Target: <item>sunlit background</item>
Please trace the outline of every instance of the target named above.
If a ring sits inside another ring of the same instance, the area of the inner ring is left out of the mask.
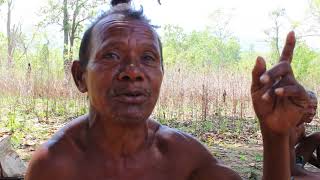
[[[264,41],[267,39],[265,31],[269,30],[274,22],[271,16],[272,12],[279,10],[284,9],[281,19],[281,38],[283,39],[288,31],[295,29],[299,36],[304,36],[304,38],[311,47],[319,49],[319,36],[309,36],[317,33],[315,18],[310,10],[310,0],[240,0],[199,0],[195,1],[187,0],[162,0],[162,5],[158,4],[157,0],[141,0],[141,1],[132,2],[137,9],[142,5],[144,7],[144,11],[154,24],[162,26],[169,24],[179,25],[188,31],[203,29],[208,26],[221,26],[225,23],[225,30],[229,32],[239,39],[242,49],[247,49],[254,46],[256,50],[263,51],[269,50],[268,44]],[[13,23],[22,25],[22,29],[27,33],[35,30],[35,26],[43,19],[43,14],[40,13],[41,9],[46,5],[46,0],[14,0],[13,11],[12,15]],[[59,32],[59,28],[49,27],[48,31],[52,40],[57,41],[63,38]],[[6,21],[6,8],[3,4],[1,8],[1,31],[5,33]],[[107,1],[104,6],[99,6],[99,10],[109,10],[109,4]],[[88,22],[83,24],[89,24]]]
[[[262,173],[262,143],[259,125],[253,111],[250,95],[251,71],[257,55],[266,57],[268,68],[278,62],[287,32],[295,30],[297,41],[292,66],[296,77],[306,89],[320,93],[320,0],[173,0],[161,0],[161,6],[157,0],[134,0],[132,4],[137,9],[142,8],[153,25],[159,26],[158,31],[162,39],[165,74],[160,97],[152,116],[161,123],[190,133],[207,145],[214,155],[239,172],[244,179],[257,179]],[[58,129],[73,119],[88,112],[88,103],[86,95],[78,92],[69,73],[72,61],[78,58],[79,45],[83,33],[97,15],[110,8],[108,1],[100,0],[0,0],[0,136],[10,135],[13,146],[25,162],[29,162],[32,152]],[[306,127],[308,132],[319,130],[319,118],[318,114],[314,121]],[[65,18],[67,25],[63,23],[65,9],[69,13]],[[10,6],[11,13],[7,14]],[[62,2],[67,2],[66,7]]]

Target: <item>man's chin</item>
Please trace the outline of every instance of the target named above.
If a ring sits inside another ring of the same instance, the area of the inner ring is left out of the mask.
[[[150,112],[148,107],[144,106],[134,105],[130,105],[125,107],[120,107],[114,108],[113,115],[117,121],[123,122],[126,123],[140,123],[146,120],[150,115],[152,111]]]
[[[117,122],[122,123],[120,124],[131,125],[137,125],[142,123],[145,122],[147,118],[137,117],[133,117],[129,116],[131,117],[126,116],[128,117],[123,117],[117,118]]]
[[[115,118],[117,122],[128,124],[139,124],[145,122],[148,118],[150,116],[148,116],[143,113],[139,113],[135,112],[135,113],[126,112],[126,113],[117,114],[119,115]]]

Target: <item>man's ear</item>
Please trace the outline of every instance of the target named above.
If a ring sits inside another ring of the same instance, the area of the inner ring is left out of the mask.
[[[79,91],[83,93],[87,92],[87,87],[85,79],[85,68],[84,68],[80,65],[80,61],[79,60],[75,60],[72,65],[71,70],[74,81]]]

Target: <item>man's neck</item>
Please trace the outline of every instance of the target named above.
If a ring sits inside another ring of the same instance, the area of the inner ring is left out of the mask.
[[[92,149],[99,152],[103,153],[108,156],[113,156],[114,158],[130,156],[134,154],[142,149],[147,145],[148,141],[148,131],[147,120],[139,123],[117,122],[110,118],[91,112],[89,115],[89,130],[88,141]]]

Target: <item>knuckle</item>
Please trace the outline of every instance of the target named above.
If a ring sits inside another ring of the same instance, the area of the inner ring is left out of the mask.
[[[283,62],[279,62],[281,63],[281,67],[285,69],[291,69],[291,66],[289,62],[287,61],[281,61]]]

